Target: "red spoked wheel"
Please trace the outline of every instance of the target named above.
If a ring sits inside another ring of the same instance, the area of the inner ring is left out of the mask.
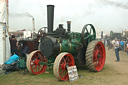
[[[64,81],[64,80],[68,80],[69,78],[68,74],[67,67],[72,66],[76,65],[75,64],[73,56],[71,54],[64,52],[65,53],[61,53],[56,57],[53,68],[54,75],[55,75],[57,79]]]
[[[87,49],[86,54],[86,64],[89,69],[89,70],[94,71],[101,71],[103,68],[105,63],[106,55],[105,48],[102,42],[100,41],[95,40],[91,42],[90,42]]]
[[[38,75],[36,74],[40,74],[44,72],[45,72],[45,71],[47,67],[47,65],[40,65],[39,62],[43,62],[47,63],[47,61],[41,52],[42,51],[37,50],[32,52],[31,52],[27,58],[27,67],[28,71],[32,73]]]

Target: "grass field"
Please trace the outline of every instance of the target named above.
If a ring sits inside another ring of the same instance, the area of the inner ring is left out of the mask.
[[[51,68],[50,72],[47,68],[47,71],[49,71],[49,73],[45,73],[38,75],[34,75],[29,72],[28,71],[25,75],[22,73],[19,74],[16,70],[16,72],[14,72],[4,75],[0,75],[0,85],[128,85],[128,57],[125,52],[120,52],[120,56],[121,60],[120,62],[115,62],[116,57],[115,56],[115,52],[112,50],[106,50],[107,53],[105,66],[104,67],[102,71],[98,72],[91,72],[86,69],[78,68],[78,74],[83,76],[77,80],[72,82],[66,81],[58,81],[54,75]]]
[[[95,79],[98,80],[96,79],[101,80],[100,79],[99,77],[96,78],[96,75],[100,75],[99,76],[103,74],[106,75],[108,75],[106,71],[106,74],[103,73],[107,70],[105,69],[109,67],[105,66],[103,71],[101,72],[94,73],[84,69],[80,69],[78,70],[78,74],[82,76],[83,77],[81,77],[77,80],[73,82],[65,81],[58,81],[55,77],[52,71],[52,69],[49,71],[48,69],[49,73],[45,73],[38,75],[34,75],[28,72],[24,75],[24,74],[22,71],[20,74],[16,71],[17,72],[13,72],[5,75],[0,75],[0,84],[3,85],[76,85],[80,84],[81,85],[81,84],[86,85],[84,84],[89,85],[93,84],[93,83]],[[97,84],[101,82],[96,82]],[[103,80],[102,81],[103,83]]]

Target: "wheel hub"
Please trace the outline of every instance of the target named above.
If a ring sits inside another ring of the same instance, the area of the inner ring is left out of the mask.
[[[66,65],[66,63],[64,63],[61,65],[61,69],[65,69]]]
[[[34,63],[35,65],[39,65],[40,60],[35,60]]]
[[[100,58],[100,52],[97,50],[95,54],[96,59],[97,58]]]

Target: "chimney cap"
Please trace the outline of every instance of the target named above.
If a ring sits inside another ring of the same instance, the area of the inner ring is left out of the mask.
[[[54,8],[54,5],[47,5],[47,8],[49,6],[53,6]]]
[[[71,21],[67,21],[67,23],[71,23]]]

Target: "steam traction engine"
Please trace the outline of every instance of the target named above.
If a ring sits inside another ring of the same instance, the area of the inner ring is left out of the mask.
[[[65,28],[64,30],[62,23],[61,25],[60,23],[57,29],[53,31],[54,5],[47,5],[48,21],[48,33],[42,33],[42,38],[41,36],[40,41],[38,46],[38,50],[34,51],[30,53],[27,59],[27,68],[31,73],[36,74],[40,74],[44,72],[46,70],[47,66],[53,65],[53,71],[55,76],[60,80],[66,80],[70,77],[68,77],[67,67],[77,65],[84,65],[84,67],[86,63],[87,68],[91,71],[101,71],[105,63],[105,56],[106,56],[105,52],[105,48],[102,42],[94,39],[96,39],[96,34],[94,26],[91,24],[86,24],[83,28],[81,33],[75,32],[70,32],[71,23],[69,20],[67,23],[67,32]]]

